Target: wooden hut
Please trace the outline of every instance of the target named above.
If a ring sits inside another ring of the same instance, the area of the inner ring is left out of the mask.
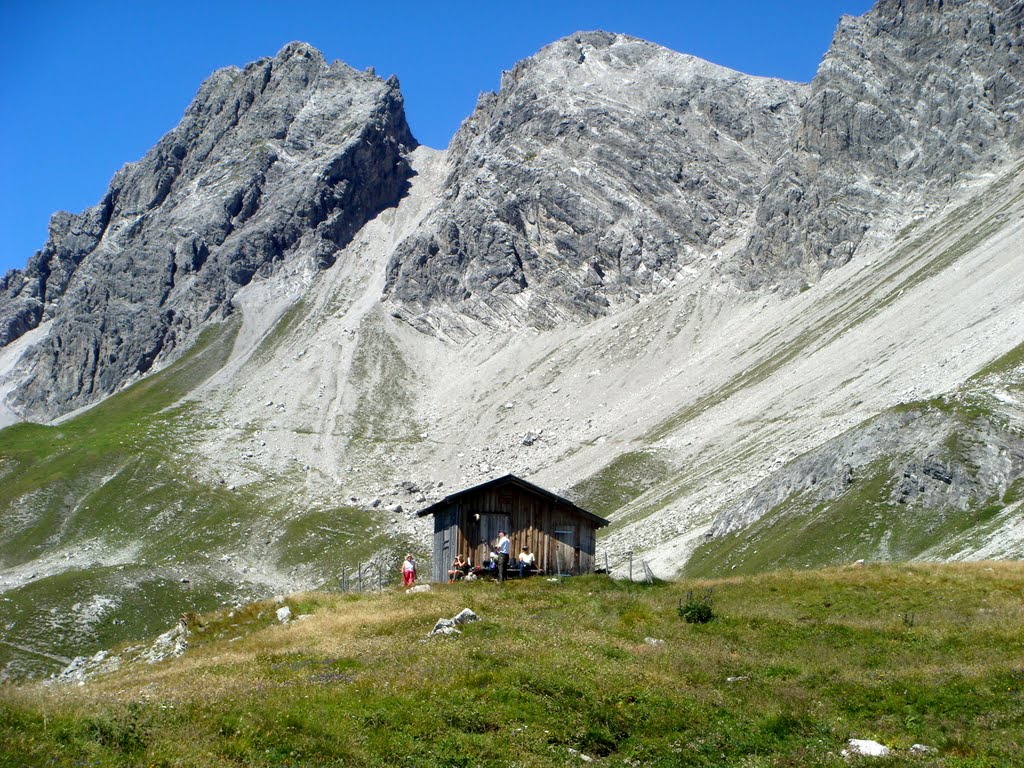
[[[486,563],[499,531],[505,530],[511,540],[510,568],[524,545],[536,554],[536,567],[547,574],[576,574],[593,572],[597,529],[608,524],[606,520],[549,491],[510,474],[446,496],[440,501],[418,512],[419,516],[434,515],[433,567],[432,578],[434,582],[446,582],[448,570],[457,553],[469,558],[474,566]]]

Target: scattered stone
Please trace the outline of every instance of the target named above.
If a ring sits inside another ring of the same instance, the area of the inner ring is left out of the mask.
[[[479,616],[466,607],[451,619],[441,618],[437,621],[428,636],[461,634],[461,630],[457,628],[460,625],[480,620]]]
[[[465,608],[450,620],[456,625],[459,625],[480,620],[479,616],[470,609]]]
[[[429,584],[419,584],[421,585],[416,585],[406,590],[406,594],[422,593],[431,591],[431,588]]]
[[[400,514],[404,511],[402,506],[396,503],[385,506],[385,510],[391,513]]]
[[[876,741],[860,739],[849,739],[847,743],[847,748],[841,751],[841,755],[844,757],[861,756],[880,757],[890,756],[890,749]]]
[[[935,753],[935,748],[923,744],[915,743],[909,748],[909,752],[913,755],[920,756]]]
[[[443,625],[437,624],[427,637],[432,637],[440,635],[448,636],[453,635],[461,634],[462,631],[451,625]],[[441,621],[447,621],[446,619]]]
[[[856,567],[861,567],[865,566],[865,560],[863,559],[859,559],[852,564]]]
[[[659,639],[651,637],[645,637],[644,641],[647,645],[655,647],[660,646],[664,646],[666,642],[662,639]]]
[[[451,619],[439,618],[431,631],[430,635],[441,633],[446,629],[451,629],[456,626],[454,620]]]
[[[590,763],[593,762],[593,758],[571,747],[567,748],[569,753],[572,755],[578,756],[580,760],[586,763]]]
[[[87,668],[88,660],[83,656],[79,656],[74,658],[68,666],[61,672],[57,678],[57,682],[63,684],[71,684],[84,685],[87,678]]]
[[[726,678],[726,683],[732,683],[744,681],[749,681],[750,677],[745,675],[743,676],[731,676]]]
[[[277,620],[281,623],[288,623],[292,618],[292,612],[290,607],[285,606],[278,609],[276,613]]]
[[[169,658],[177,658],[184,654],[188,646],[188,640],[189,630],[179,622],[176,626],[159,636],[150,647],[140,654],[140,658],[151,664],[154,664]]]
[[[379,497],[375,497],[371,500],[370,505],[372,508],[376,508],[380,506],[382,502],[382,501]]]

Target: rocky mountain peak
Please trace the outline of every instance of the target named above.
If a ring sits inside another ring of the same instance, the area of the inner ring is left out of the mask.
[[[1020,155],[1024,138],[1018,119],[1024,98],[1024,69],[1022,65],[1024,5],[1006,0],[963,2],[884,0],[862,17],[844,17],[811,85],[811,91],[785,154],[762,192],[755,230],[739,260],[749,286],[778,284],[791,290],[848,261],[875,217],[884,214],[905,219],[913,208],[943,195],[964,176],[994,169]]]
[[[586,31],[561,39],[504,73],[500,92],[484,97],[449,145],[450,173],[446,195],[419,231],[400,246],[390,264],[387,291],[402,315],[424,331],[459,334],[474,324],[512,323],[546,327],[570,318],[588,318],[670,285],[682,268],[711,256],[741,230],[767,172],[791,130],[804,96],[805,86],[744,75],[628,36]]]
[[[310,61],[321,67],[325,62],[325,59],[320,51],[314,47],[304,42],[298,41],[292,41],[281,48],[279,52],[273,57],[274,61],[283,63],[291,60],[302,61]]]
[[[292,263],[309,263],[314,269],[327,266],[366,220],[399,200],[410,172],[404,155],[416,145],[407,125],[398,85],[339,63],[328,66],[319,51],[303,43],[289,43],[274,57],[220,70],[205,81],[179,123],[144,158],[117,171],[101,203],[79,215],[59,214],[51,223],[50,239],[24,270],[5,276],[0,307],[0,344],[7,344],[50,318],[47,337],[25,359],[31,372],[14,394],[14,405],[24,414],[48,418],[101,397],[191,342],[205,322],[231,313],[231,298],[239,287]]]

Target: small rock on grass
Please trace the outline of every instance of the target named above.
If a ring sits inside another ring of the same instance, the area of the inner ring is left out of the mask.
[[[452,619],[441,618],[437,621],[428,636],[461,634],[461,630],[456,627],[459,625],[480,620],[479,616],[470,609],[466,608],[457,614]]]
[[[889,748],[876,741],[863,739],[848,739],[846,748],[840,753],[844,757],[862,756],[881,757],[885,757],[890,755]]]
[[[438,635],[442,635],[461,634],[461,631],[456,628],[454,622],[450,619],[440,618],[435,624],[428,636],[432,637]]]

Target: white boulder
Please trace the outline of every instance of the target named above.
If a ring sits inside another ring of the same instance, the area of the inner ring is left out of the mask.
[[[849,739],[847,743],[847,748],[841,751],[843,757],[861,756],[880,757],[885,757],[890,755],[890,749],[877,741],[861,739]]]

